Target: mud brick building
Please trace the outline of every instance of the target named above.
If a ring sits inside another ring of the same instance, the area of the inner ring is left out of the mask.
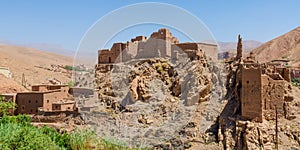
[[[291,78],[300,78],[300,69],[296,68],[295,68],[291,70]]]
[[[168,29],[162,28],[156,32],[152,33],[149,39],[144,36],[138,36],[125,43],[114,43],[111,49],[103,49],[98,51],[98,64],[113,63],[124,62],[132,59],[147,58],[159,57],[168,58],[176,58],[178,52],[186,52],[189,58],[194,59],[201,57],[205,54],[210,60],[215,61],[217,60],[217,54],[218,50],[217,45],[212,44],[200,43],[179,43],[178,39],[172,35],[172,34]]]
[[[239,69],[237,77],[237,82],[239,83],[240,89],[239,94],[240,100],[241,116],[245,119],[254,121],[261,122],[265,119],[270,120],[275,118],[275,109],[279,110],[278,111],[278,115],[281,117],[286,115],[285,109],[285,105],[291,101],[291,96],[287,95],[287,91],[289,84],[291,80],[290,69],[280,64],[276,63],[267,63],[261,64],[256,61],[252,53],[250,54],[251,56],[244,59],[241,54],[241,44],[238,44],[238,52],[236,59],[240,61],[239,64]],[[243,42],[242,41],[239,35],[239,43]]]
[[[16,96],[15,101],[18,106],[16,112],[15,110],[15,114],[35,114],[44,112],[65,111],[73,111],[75,106],[75,101],[73,101],[67,100],[68,96],[68,86],[66,85],[35,85],[33,86],[32,87],[32,91],[28,92],[21,92],[16,94]]]

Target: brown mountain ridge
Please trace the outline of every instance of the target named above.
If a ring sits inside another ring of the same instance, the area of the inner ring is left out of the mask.
[[[294,66],[298,66],[300,63],[300,27],[297,27],[297,28],[272,40],[265,43],[259,47],[253,50],[253,53],[256,55],[256,59],[260,62],[268,62],[273,60],[284,59],[291,60],[290,65]]]

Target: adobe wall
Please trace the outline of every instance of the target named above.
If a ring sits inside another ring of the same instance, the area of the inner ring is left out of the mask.
[[[64,98],[66,98],[66,96],[61,94],[61,91],[59,90],[57,91],[55,91],[44,93],[43,98],[44,99],[43,104],[43,110],[46,111],[52,111],[52,104],[55,102],[62,100]]]
[[[138,49],[139,43],[141,42],[137,42],[137,41],[135,42],[127,42],[126,48],[122,51],[122,61],[128,61],[134,59],[135,55],[136,56]],[[121,57],[120,55],[119,57]]]
[[[70,88],[70,94],[71,94],[75,97],[79,97],[81,96],[88,97],[94,94],[94,90],[89,88],[82,88],[72,87],[74,88]]]
[[[166,40],[158,39],[154,38],[150,38],[145,42],[141,42],[138,47],[138,50],[136,58],[146,58],[163,57],[171,57],[171,42],[170,42]]]
[[[169,41],[171,44],[175,44],[179,43],[178,39],[175,37],[173,37],[171,32],[169,32],[171,31],[165,28],[161,28],[163,29],[159,29],[157,32],[153,32],[150,37],[151,38],[156,39],[160,39],[165,41]]]
[[[53,109],[53,111],[73,111],[74,109],[74,103],[56,103],[52,105]]]
[[[146,41],[147,39],[147,37],[145,36],[136,36],[135,38],[131,39],[131,41],[132,43],[140,41]]]
[[[43,107],[43,93],[18,93],[16,99],[16,103],[18,107],[17,108],[16,113],[19,114],[36,114],[38,112],[38,108],[41,107]]]
[[[300,78],[300,69],[292,69],[291,72],[291,78]]]
[[[256,64],[244,64],[243,66],[242,64],[241,76],[242,80],[241,97],[241,113],[243,118],[255,121],[262,122],[263,117],[262,112],[263,107],[262,100],[261,70],[260,65]]]
[[[174,45],[176,45],[176,46],[180,48],[180,49],[184,51],[185,50],[190,49],[195,50],[199,49],[198,44],[196,43],[179,43]]]
[[[264,113],[263,111],[264,117],[266,120],[275,119],[275,105],[277,108],[279,117],[282,116],[283,116],[284,112],[283,107],[285,91],[285,81],[283,80],[274,80],[270,77],[267,75],[262,75],[262,88],[263,86],[262,93],[263,105]]]
[[[277,68],[275,69],[277,73],[279,73],[286,81],[291,82],[291,73],[289,68],[285,68],[281,67],[282,68]]]
[[[47,91],[48,90],[46,85],[34,85],[30,88],[32,88],[32,91]]]
[[[217,61],[218,59],[218,49],[217,45],[202,43],[198,43],[198,48],[202,50],[204,52],[208,59],[209,59],[213,61]]]

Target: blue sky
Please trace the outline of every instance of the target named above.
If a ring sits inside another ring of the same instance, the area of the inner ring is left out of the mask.
[[[13,43],[25,44],[30,43],[44,43],[60,45],[68,49],[75,50],[86,31],[100,18],[106,14],[114,10],[127,5],[150,1],[132,0],[125,1],[123,0],[118,0],[111,2],[107,1],[91,0],[87,1],[55,0],[42,1],[36,0],[0,0],[0,41],[9,41]],[[297,27],[300,25],[300,13],[299,8],[300,4],[299,0],[280,1],[268,0],[254,0],[236,1],[230,0],[224,1],[200,0],[196,1],[188,0],[164,0],[151,2],[159,2],[171,4],[185,9],[200,19],[211,31],[217,41],[222,41],[227,42],[236,41],[237,34],[242,34],[244,40],[255,40],[265,42],[272,39]],[[151,33],[146,32],[147,37]],[[163,10],[156,10],[162,12],[163,14]]]

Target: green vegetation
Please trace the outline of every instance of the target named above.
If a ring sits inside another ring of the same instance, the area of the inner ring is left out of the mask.
[[[14,109],[16,108],[16,104],[10,100],[6,102],[5,100],[4,102],[4,97],[0,95],[0,115],[5,115],[9,114],[9,111]]]
[[[69,65],[65,65],[64,68],[64,69],[72,71],[87,71],[78,67],[74,67]]]
[[[300,78],[294,78],[290,81],[292,81],[292,85],[296,86],[300,86]]]
[[[162,67],[165,69],[168,68],[169,64],[168,66],[168,63],[162,63]]]
[[[4,115],[0,120],[0,149],[7,150],[14,149],[18,150],[29,149],[33,149],[46,150],[51,149],[55,150],[59,149],[66,150],[85,150],[94,149],[117,150],[129,150],[127,144],[120,142],[116,142],[116,140],[108,139],[101,139],[92,131],[86,129],[82,130],[77,129],[69,134],[65,132],[64,133],[60,133],[54,129],[50,128],[46,126],[39,128],[30,124],[31,120],[29,116],[25,115],[11,116]]]
[[[75,85],[73,81],[69,81],[68,84],[69,89],[70,88],[75,86],[73,85]]]
[[[35,126],[31,125],[31,120],[30,116],[26,115],[10,116],[7,115],[9,110],[16,106],[12,101],[4,102],[2,97],[1,99],[1,103],[0,111],[3,112],[3,116],[0,119],[0,150],[25,150],[29,149],[38,150],[87,150],[91,149],[108,150],[131,150],[126,143],[111,139],[102,139],[97,136],[95,132],[85,129],[82,130],[78,129],[70,133],[65,132],[61,133],[54,129],[44,126],[39,128]]]
[[[160,65],[162,64],[158,64],[155,66],[158,73],[162,73],[164,71],[162,66]]]

